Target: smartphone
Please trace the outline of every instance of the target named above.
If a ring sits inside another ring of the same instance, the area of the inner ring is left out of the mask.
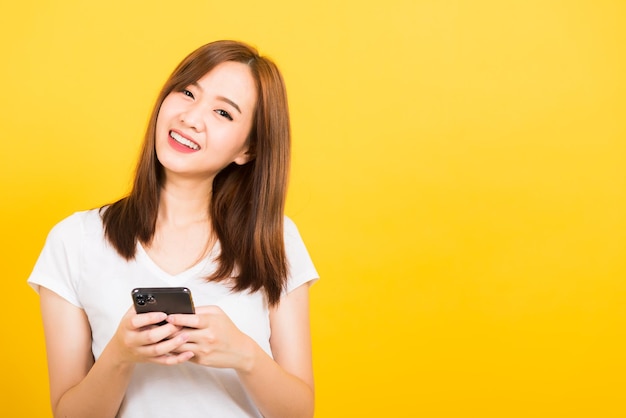
[[[156,288],[136,288],[132,290],[131,294],[134,306],[137,313],[155,312],[164,312],[169,315],[178,313],[187,314],[191,314],[195,313],[193,301],[191,293],[189,289],[185,287],[158,287]],[[164,320],[160,325],[165,324]]]

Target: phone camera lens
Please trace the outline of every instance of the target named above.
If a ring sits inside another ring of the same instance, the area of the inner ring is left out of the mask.
[[[147,298],[147,303],[152,304],[153,304],[157,301],[156,300],[153,295],[148,295]]]
[[[146,302],[146,301],[143,295],[140,295],[136,297],[136,299],[137,305],[142,306],[144,306]]]

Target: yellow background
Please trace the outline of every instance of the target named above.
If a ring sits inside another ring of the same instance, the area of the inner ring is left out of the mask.
[[[323,279],[312,288],[312,314],[317,390],[317,417],[626,417],[626,281],[626,2],[619,0],[517,0],[255,1],[69,1],[21,0],[0,5],[1,100],[0,109],[0,254],[2,265],[1,417],[49,417],[45,353],[36,295],[25,283],[49,229],[68,214],[112,201],[127,191],[149,110],[163,81],[184,55],[207,41],[229,37],[250,42],[279,63],[288,84],[294,135],[293,170],[287,211],[298,225]]]

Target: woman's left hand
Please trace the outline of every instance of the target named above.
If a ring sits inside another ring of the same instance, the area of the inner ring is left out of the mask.
[[[221,368],[232,368],[241,372],[246,372],[252,367],[256,344],[251,338],[239,330],[222,309],[217,306],[203,306],[196,308],[196,313],[192,315],[186,314],[175,314],[168,316],[167,321],[175,325],[185,327],[181,332],[188,336],[187,342],[178,347],[176,351],[181,352],[191,351],[195,354],[190,361],[207,366]]]

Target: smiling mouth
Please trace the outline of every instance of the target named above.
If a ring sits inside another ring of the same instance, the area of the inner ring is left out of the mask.
[[[192,141],[187,139],[181,135],[173,131],[169,132],[171,138],[175,140],[176,142],[189,148],[193,150],[200,150],[200,146],[196,143]]]

